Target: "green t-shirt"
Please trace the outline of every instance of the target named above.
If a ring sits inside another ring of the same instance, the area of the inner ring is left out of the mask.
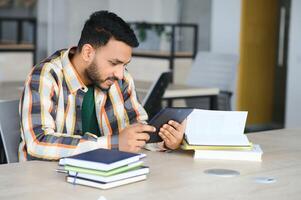
[[[87,132],[92,133],[98,136],[99,137],[100,136],[100,132],[96,115],[95,103],[94,90],[94,86],[88,86],[88,90],[85,95],[83,99],[82,106],[81,117],[82,115],[82,129],[83,133]]]

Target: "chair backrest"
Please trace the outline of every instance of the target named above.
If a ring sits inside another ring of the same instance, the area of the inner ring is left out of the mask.
[[[133,57],[131,61],[127,67],[128,70],[133,77],[135,81],[152,81],[150,82],[156,81],[160,74],[164,72],[169,71],[169,61],[166,59],[155,59],[147,58]]]
[[[161,110],[161,104],[162,98],[167,88],[170,81],[171,75],[171,73],[169,72],[163,72],[159,77],[153,84],[151,87],[143,100],[142,104],[148,114],[150,119],[158,112]]]
[[[206,52],[199,51],[193,63],[187,80],[187,84],[195,86],[213,87],[217,87],[221,90],[229,91],[234,93],[234,89],[236,78],[237,73],[238,57],[237,55]]]
[[[236,84],[237,78],[237,67],[239,59],[237,55],[231,54],[226,54],[209,52],[205,52],[199,51],[191,67],[191,69],[187,78],[187,84],[192,86],[205,87],[216,87],[223,91],[231,92],[235,96],[231,98],[232,101],[232,106],[234,109],[235,99]]]
[[[19,100],[11,100],[7,101],[0,101],[0,132],[7,162],[9,163],[18,162],[18,148],[20,140],[20,121],[19,114],[18,110]]]

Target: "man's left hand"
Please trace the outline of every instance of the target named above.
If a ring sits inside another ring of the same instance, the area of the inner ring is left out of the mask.
[[[169,124],[164,124],[160,129],[159,134],[161,138],[162,138],[164,142],[166,147],[173,150],[178,149],[181,144],[183,139],[186,121],[186,120],[181,124],[175,121],[171,120],[167,123]]]

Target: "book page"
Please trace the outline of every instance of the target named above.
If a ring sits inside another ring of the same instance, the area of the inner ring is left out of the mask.
[[[246,121],[247,116],[247,112],[241,111],[218,111],[206,110],[194,109],[192,113],[188,116],[185,134],[186,138],[189,144],[194,145],[249,145],[249,142],[247,138],[244,134],[244,129]]]

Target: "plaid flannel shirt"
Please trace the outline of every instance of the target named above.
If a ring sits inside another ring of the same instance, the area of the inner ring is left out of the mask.
[[[114,148],[118,147],[118,133],[130,124],[137,122],[145,122],[147,119],[147,114],[144,109],[138,101],[133,80],[129,73],[125,70],[123,80],[117,80],[107,92],[95,87],[95,106],[97,115],[97,119],[101,134],[101,138],[91,133],[83,133],[82,130],[81,108],[84,95],[88,88],[83,84],[71,63],[68,55],[74,51],[71,49],[58,51],[34,67],[26,80],[24,89],[20,104],[21,130],[21,141],[19,147],[19,161],[37,159],[56,160],[63,157],[69,156],[91,150],[97,148]]]

